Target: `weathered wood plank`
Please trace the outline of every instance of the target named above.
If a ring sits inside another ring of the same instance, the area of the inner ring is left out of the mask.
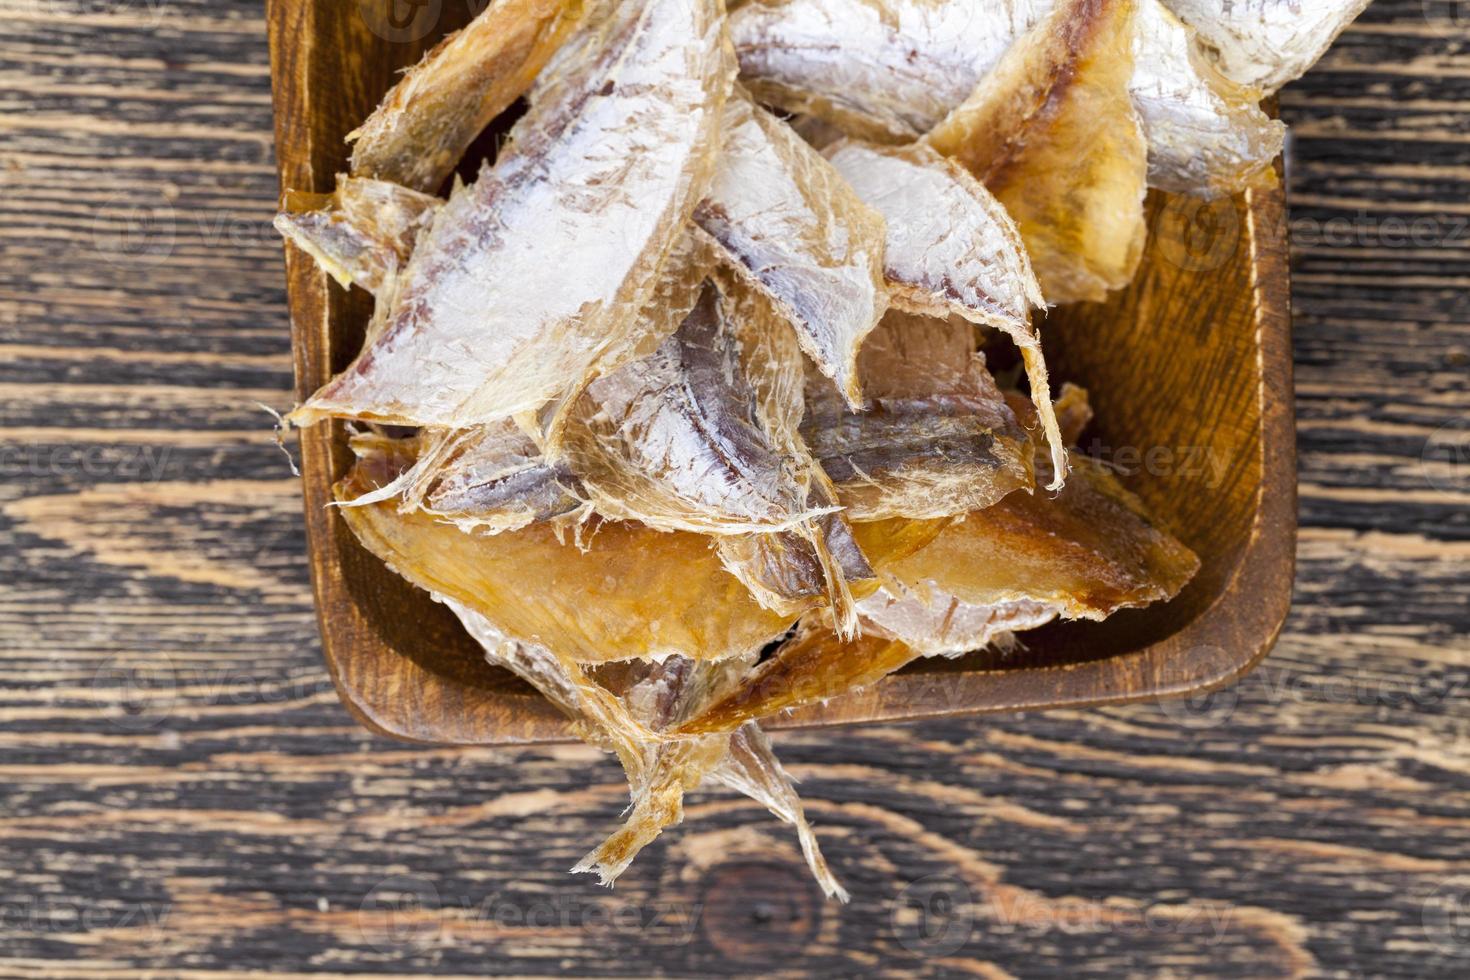
[[[99,977],[151,971],[211,978],[253,968],[291,975],[975,973],[981,975],[1464,976],[1470,969],[1470,552],[1470,471],[1436,450],[1435,433],[1470,425],[1470,234],[1455,230],[1470,198],[1470,53],[1420,0],[1379,0],[1317,69],[1282,93],[1282,114],[1290,123],[1302,529],[1295,610],[1278,649],[1259,672],[1210,701],[776,736],[854,904],[842,909],[817,902],[786,831],[745,801],[711,792],[608,893],[563,872],[616,817],[624,797],[616,765],[580,745],[468,751],[404,747],[362,733],[336,703],[318,656],[296,492],[258,401],[284,408],[292,389],[279,248],[267,229],[276,196],[261,7],[245,0],[0,1],[0,519],[0,974]],[[1427,238],[1395,246],[1382,234],[1425,217]]]

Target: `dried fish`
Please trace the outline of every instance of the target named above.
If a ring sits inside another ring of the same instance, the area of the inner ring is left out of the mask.
[[[863,402],[856,375],[856,355],[865,336],[875,327],[888,303],[882,273],[884,230],[882,217],[862,202],[827,162],[784,124],[754,104],[738,89],[725,108],[725,132],[720,161],[708,197],[695,209],[695,220],[730,255],[735,269],[768,295],[782,316],[795,327],[803,348],[857,409]]]
[[[922,136],[968,96],[977,81],[993,67],[1012,41],[1044,17],[1054,0],[995,0],[986,4],[969,0],[753,0],[732,12],[730,28],[743,80],[757,98],[788,111],[815,115],[851,134],[878,142],[905,143]]]
[[[341,510],[357,539],[398,573],[424,590],[459,602],[486,617],[498,630],[515,639],[531,638],[573,661],[588,662],[683,655],[698,660],[717,660],[758,649],[787,630],[789,620],[760,606],[722,566],[703,535],[666,533],[630,523],[606,522],[587,529],[580,546],[563,540],[551,525],[535,525],[494,535],[470,534],[423,512],[401,513],[390,500]],[[337,499],[348,502],[379,487],[394,475],[379,460],[363,459],[337,489]]]
[[[1004,646],[1013,634],[1045,625],[1058,617],[1062,611],[1058,604],[1019,600],[993,605],[968,604],[951,595],[912,590],[891,581],[881,591],[858,604],[865,628],[879,635],[905,642],[913,651],[924,656],[957,657],[993,646]]]
[[[997,196],[1019,228],[1045,296],[1053,303],[1103,299],[1108,291],[1128,284],[1139,262],[1146,234],[1142,205],[1146,187],[1146,146],[1128,91],[1134,67],[1135,0],[1062,0],[1051,14],[1014,43],[971,95],[926,137],[931,146],[961,163]]]
[[[464,530],[491,532],[513,530],[576,513],[585,506],[585,496],[580,484],[564,463],[548,463],[534,442],[512,422],[503,422],[456,434],[457,438],[440,463],[429,472],[419,499],[425,512],[450,520]]]
[[[584,0],[493,0],[466,28],[445,38],[395,85],[378,109],[347,139],[354,142],[352,173],[390,181],[421,191],[436,192],[474,140],[489,123],[529,89],[534,79],[578,22],[585,9]]]
[[[1314,65],[1340,33],[1367,7],[1370,0],[1240,0],[1224,3],[1219,0],[1163,0],[1170,10],[1200,35],[1196,47],[1227,79],[1269,95]]]
[[[335,193],[314,202],[310,210],[284,211],[276,216],[274,226],[281,235],[307,252],[345,288],[356,284],[382,298],[389,297],[389,288],[400,269],[407,264],[421,235],[432,225],[442,200],[386,181],[341,176]],[[307,196],[288,194],[288,204]]]
[[[512,144],[475,184],[454,192],[410,261],[384,329],[351,366],[292,414],[297,425],[335,416],[457,430],[530,412],[609,367],[608,356],[633,356],[643,307],[690,212],[708,188],[722,107],[732,81],[733,57],[724,34],[721,0],[643,0],[602,4],[603,16],[591,20],[580,43],[596,53],[548,79],[512,133]]]
[[[881,148],[850,142],[830,147],[829,159],[864,199],[881,211],[888,225],[884,269],[897,307],[939,318],[953,314],[1002,330],[1020,347],[1035,403],[1052,453],[1055,473],[1065,475],[1064,446],[1056,431],[1047,370],[1038,333],[1031,322],[1031,309],[1045,306],[1019,233],[1000,203],[970,174],[923,143],[901,148]]]
[[[862,351],[862,375],[868,380],[873,407],[865,413],[850,413],[830,384],[814,378],[807,386],[807,413],[801,430],[825,472],[833,479],[850,518],[863,522],[891,517],[938,518],[986,507],[1012,491],[1032,488],[1032,443],[986,369],[983,355],[976,352],[974,326],[963,320],[945,321],[891,311]]]
[[[1268,168],[1282,149],[1285,127],[1280,121],[1270,119],[1258,106],[1259,92],[1234,83],[1218,73],[1196,50],[1192,32],[1159,0],[1138,0],[1138,23],[1135,44],[1136,65],[1130,87],[1148,145],[1148,185],[1177,193],[1211,196],[1234,193],[1271,174]]]

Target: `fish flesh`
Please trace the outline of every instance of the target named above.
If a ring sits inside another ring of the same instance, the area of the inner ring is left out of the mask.
[[[1143,210],[1147,171],[1145,141],[1128,90],[1134,67],[1135,0],[1062,0],[1051,14],[1013,44],[970,96],[925,138],[931,146],[963,165],[995,194],[1020,230],[1043,293],[1052,304],[1104,299],[1108,291],[1128,284],[1141,258],[1146,232]]]
[[[286,210],[276,216],[273,227],[286,239],[304,250],[345,288],[355,284],[381,298],[390,298],[390,290],[400,270],[406,266],[420,238],[432,224],[443,201],[388,181],[344,176],[333,193],[304,210]],[[309,196],[288,194],[288,203]]]
[[[364,546],[406,579],[430,593],[455,600],[481,614],[506,635],[517,640],[531,639],[578,663],[682,655],[697,660],[717,660],[758,650],[785,632],[791,621],[760,606],[722,565],[704,536],[680,532],[670,534],[632,523],[600,522],[584,530],[579,544],[569,541],[550,524],[537,524],[493,535],[471,534],[420,510],[402,514],[391,500],[340,509],[348,525]],[[336,499],[346,502],[380,487],[396,475],[379,459],[364,457],[337,487]]]
[[[354,144],[351,161],[353,175],[387,180],[421,192],[436,193],[478,135],[497,116],[528,91],[536,77],[587,11],[583,0],[493,0],[468,26],[444,39],[400,79],[381,104],[347,139]]]
[[[407,265],[384,329],[345,370],[291,415],[299,426],[333,416],[458,430],[528,413],[612,367],[607,356],[632,357],[643,322],[638,317],[695,204],[708,190],[723,105],[734,77],[721,0],[632,0],[602,5],[603,16],[590,18],[579,36],[594,54],[538,86],[529,111],[513,128],[511,144],[474,184],[453,192]]]
[[[938,518],[986,507],[1013,491],[1033,488],[1031,440],[986,369],[984,356],[976,351],[974,326],[963,320],[942,320],[891,311],[862,351],[862,372],[871,388],[872,408],[864,413],[850,413],[830,384],[813,377],[807,387],[807,411],[801,430],[823,469],[837,486],[838,496],[852,520],[869,521],[893,517]]]
[[[730,31],[739,61],[742,81],[759,100],[790,112],[814,115],[855,136],[882,143],[908,143],[925,134],[969,96],[977,81],[995,65],[1012,41],[1038,22],[1051,8],[1053,0],[752,0],[730,13]]]
[[[1252,88],[1268,96],[1315,64],[1341,32],[1369,5],[1367,0],[1163,0],[1170,10],[1198,33],[1197,50],[1225,76],[1237,84]]]
[[[655,528],[737,537],[719,546],[720,559],[765,605],[790,615],[820,595],[838,612],[846,631],[855,624],[848,575],[870,578],[872,573],[845,535],[843,520],[799,434],[804,364],[794,333],[772,313],[770,304],[746,284],[727,276],[723,292],[712,277],[702,285],[698,301],[675,332],[652,353],[592,382],[572,408],[561,448],[562,457],[599,514],[621,520],[636,520]]]
[[[863,404],[856,371],[857,352],[864,338],[877,324],[888,303],[883,277],[884,226],[882,217],[864,203],[826,161],[785,124],[757,106],[739,88],[726,104],[723,143],[711,190],[694,212],[695,220],[733,260],[733,267],[770,298],[782,316],[793,325],[803,348],[827,376],[833,378],[854,408]]]
[[[1267,116],[1259,106],[1259,92],[1224,78],[1198,52],[1193,32],[1159,0],[1138,0],[1138,27],[1135,39],[1135,68],[1130,88],[1148,146],[1148,186],[1209,198],[1231,194],[1275,175],[1269,168],[1284,146],[1285,125]]]
[[[1065,476],[1064,443],[1059,439],[1051,403],[1048,374],[1039,335],[1032,322],[1032,310],[1045,305],[1019,232],[999,201],[967,171],[922,143],[891,149],[847,141],[829,148],[828,157],[859,194],[883,214],[888,227],[884,264],[896,306],[940,319],[952,314],[1004,331],[1020,348],[1033,396],[1053,458],[1053,472]]]

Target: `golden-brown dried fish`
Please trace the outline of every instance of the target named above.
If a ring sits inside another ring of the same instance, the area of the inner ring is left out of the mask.
[[[761,101],[824,119],[853,134],[879,142],[904,143],[923,135],[969,95],[977,80],[989,71],[1010,44],[1049,11],[1053,0],[780,0],[752,0],[731,13],[731,35],[737,51],[743,81]]]
[[[605,4],[583,30],[578,50],[596,53],[548,78],[512,134],[512,143],[474,185],[453,193],[409,263],[385,327],[350,367],[294,412],[291,421],[305,425],[331,415],[458,430],[529,412],[609,367],[608,355],[632,356],[643,323],[638,316],[694,205],[707,191],[720,115],[733,75],[733,55],[724,36],[721,0],[633,0]]]
[[[726,105],[721,157],[708,196],[695,210],[695,221],[730,255],[735,269],[768,295],[782,316],[794,326],[803,348],[856,408],[863,404],[856,374],[856,354],[865,336],[875,327],[888,303],[882,273],[884,230],[882,218],[858,198],[831,166],[782,122],[754,104],[738,89]]]
[[[952,314],[1002,330],[1020,347],[1032,392],[1053,458],[1054,472],[1065,475],[1064,445],[1057,434],[1051,402],[1048,375],[1039,336],[1031,321],[1031,310],[1045,305],[1019,233],[997,199],[970,174],[923,143],[896,149],[847,142],[828,148],[829,159],[861,196],[883,214],[888,228],[884,264],[895,306],[941,319]]]
[[[394,182],[418,190],[436,193],[473,141],[490,122],[530,88],[532,82],[581,17],[586,5],[582,0],[494,0],[466,28],[445,38],[398,82],[375,112],[347,138],[354,142],[352,173]]]
[[[1259,107],[1259,91],[1243,87],[1221,76],[1197,53],[1190,30],[1158,0],[1139,0],[1135,50],[1136,64],[1130,88],[1148,145],[1148,185],[1173,192],[1208,196],[1235,193],[1261,178],[1283,147],[1285,124],[1268,117]]]
[[[1171,599],[1200,567],[1195,554],[1152,522],[1141,502],[1094,460],[1074,459],[1072,480],[1054,497],[1013,492],[994,505],[945,524],[934,539],[907,557],[880,564],[886,588],[858,606],[877,617],[856,643],[843,643],[820,621],[808,622],[736,690],[676,729],[683,734],[708,734],[866,686],[926,653],[954,655],[993,641],[1002,633],[1038,626],[1055,617],[1100,620],[1120,609]],[[856,524],[860,544],[869,525]]]
[[[1165,4],[1186,24],[1198,32],[1198,50],[1234,83],[1270,94],[1301,75],[1319,59],[1339,34],[1366,8],[1370,0],[1189,0],[1165,0]]]
[[[1032,488],[1032,443],[986,369],[984,357],[975,350],[975,328],[969,323],[890,312],[862,350],[861,367],[873,403],[869,412],[850,413],[830,384],[813,377],[807,388],[807,412],[801,430],[824,471],[832,479],[851,520],[868,521],[891,517],[938,518],[986,507],[1012,491]]]
[[[380,297],[387,297],[389,284],[409,260],[421,235],[431,226],[442,200],[386,181],[341,176],[334,194],[313,201],[307,210],[286,210],[276,216],[274,226],[281,235],[307,252],[345,288],[356,284]],[[288,195],[288,206],[294,196]]]
[[[553,527],[543,524],[493,535],[469,534],[424,512],[400,513],[391,500],[343,509],[342,514],[360,542],[402,576],[430,593],[457,601],[480,614],[510,638],[535,640],[565,657],[587,663],[678,654],[698,660],[716,660],[758,649],[789,627],[788,619],[761,607],[722,566],[703,535],[666,533],[630,523],[607,522],[583,533],[581,546],[561,539]],[[352,501],[393,478],[364,458],[336,490],[339,501]]]
[[[1135,0],[1062,0],[1051,14],[1014,43],[972,94],[926,137],[931,146],[961,163],[994,193],[1017,224],[1046,298],[1054,303],[1099,299],[1130,281],[1140,259],[1146,232],[1142,207],[1146,184],[1146,146],[1128,90],[1134,67]]]

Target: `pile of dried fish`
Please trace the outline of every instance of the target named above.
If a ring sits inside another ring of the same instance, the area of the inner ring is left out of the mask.
[[[681,820],[683,795],[709,779],[748,795],[794,826],[811,869],[827,894],[845,898],[758,721],[868,685],[919,657],[966,655],[1056,619],[1094,619],[1175,596],[1199,564],[1103,466],[1066,450],[1091,417],[1084,390],[1065,384],[1054,404],[1036,318],[1050,304],[1099,299],[1130,280],[1142,253],[1146,188],[1215,197],[1270,179],[1283,134],[1258,101],[1311,64],[1366,0],[1266,1],[1223,8],[1194,0],[745,0],[564,0],[494,0],[474,22],[427,54],[353,135],[352,168],[330,196],[297,196],[276,227],[339,281],[373,293],[377,310],[357,360],[291,414],[296,425],[346,419],[357,464],[336,490],[343,517],[367,548],[457,614],[492,662],[528,680],[623,765],[632,793],[624,824],[577,866],[611,882],[662,829]],[[527,108],[471,184],[451,177],[484,127],[516,104]],[[980,350],[987,336],[1014,343],[1029,395],[1002,389]]]

